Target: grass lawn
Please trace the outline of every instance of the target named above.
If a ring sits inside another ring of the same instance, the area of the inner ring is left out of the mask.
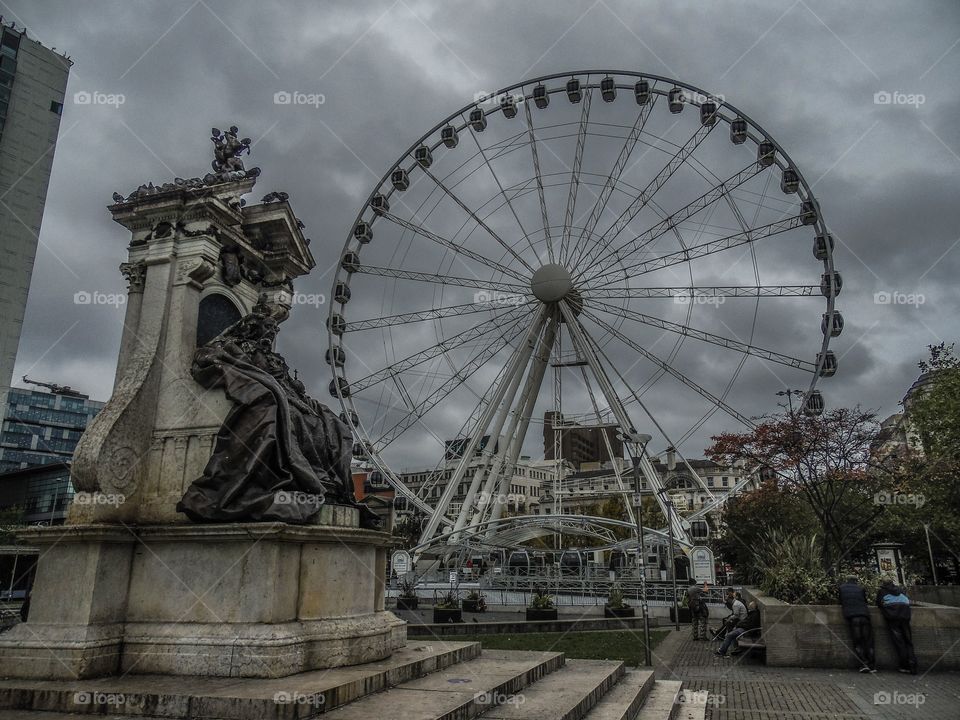
[[[457,636],[455,640],[474,641],[481,642],[484,649],[533,650],[563,652],[570,658],[622,660],[629,666],[641,666],[644,662],[643,634],[641,630],[629,631],[623,630],[558,633],[543,633],[493,634],[466,636]],[[669,632],[651,630],[651,647],[654,648]]]

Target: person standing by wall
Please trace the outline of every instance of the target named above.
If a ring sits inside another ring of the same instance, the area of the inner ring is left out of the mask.
[[[688,607],[691,613],[692,633],[692,640],[708,640],[707,620],[709,616],[709,610],[706,603],[708,589],[708,585],[705,581],[702,588],[693,583],[687,590],[687,595]]]
[[[865,590],[855,576],[848,576],[839,587],[839,599],[844,619],[847,623],[855,654],[860,665],[859,673],[876,673],[874,639]]]
[[[877,594],[876,603],[883,615],[898,657],[900,673],[917,674],[917,661],[912,640],[910,600],[900,587],[894,583],[893,578],[885,578],[880,587]]]

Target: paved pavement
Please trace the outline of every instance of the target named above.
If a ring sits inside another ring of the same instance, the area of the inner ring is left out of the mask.
[[[678,632],[674,631],[656,648],[654,661],[658,679],[683,680],[687,702],[707,704],[706,720],[797,720],[831,718],[850,720],[908,718],[913,719],[960,720],[960,673],[946,672],[914,676],[885,671],[873,675],[835,669],[768,668],[757,658],[744,655],[724,659],[714,655],[719,643],[690,640],[690,631],[687,627]]]

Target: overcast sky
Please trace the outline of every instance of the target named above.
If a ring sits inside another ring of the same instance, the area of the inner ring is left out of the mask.
[[[763,126],[786,149],[812,187],[837,244],[835,263],[845,279],[840,300],[847,328],[834,344],[842,370],[821,385],[830,406],[861,403],[885,415],[896,411],[928,344],[957,340],[960,256],[960,93],[960,3],[936,2],[769,0],[754,2],[418,2],[295,2],[0,0],[0,12],[45,45],[70,54],[73,63],[15,374],[70,385],[102,400],[110,395],[122,325],[122,309],[73,304],[77,291],[123,292],[119,271],[129,237],[104,209],[115,190],[125,195],[144,182],[202,175],[210,170],[209,128],[236,125],[255,142],[249,165],[263,168],[252,202],[271,190],[285,190],[311,239],[318,267],[296,283],[298,292],[328,295],[344,241],[365,198],[411,143],[480,93],[546,74],[594,68],[620,69],[675,78],[723,96]],[[322,363],[327,306],[299,306],[280,334],[279,348],[324,403],[330,370]],[[815,353],[822,303],[779,307],[755,335],[755,343],[787,352],[803,336],[806,360]],[[775,392],[794,380],[749,363],[729,398],[748,416],[775,410]],[[731,375],[722,350],[687,339],[676,362],[717,394]],[[707,410],[701,399],[662,385],[648,396],[674,435],[682,435]],[[774,277],[793,278],[791,247],[763,258]],[[736,425],[718,416],[683,447],[689,457],[701,453],[707,433]],[[803,235],[804,284],[820,281],[808,234]],[[323,95],[322,105],[275,104],[277,92]],[[399,312],[400,305],[368,298],[357,318]],[[77,92],[122,95],[120,105],[75,103]],[[469,408],[465,399],[449,406],[446,422],[431,429],[438,435]],[[654,154],[636,170],[638,178],[651,178],[664,162]],[[395,456],[402,466],[421,465],[414,442]],[[619,122],[629,125],[637,111],[618,101]],[[731,324],[753,308],[723,307]],[[726,284],[750,284],[749,275],[724,279]],[[651,373],[648,369],[629,378],[640,386]],[[606,159],[600,146],[590,157],[601,166]],[[893,93],[890,104],[875,101],[881,92]],[[656,341],[628,328],[642,344]],[[610,351],[632,368],[622,349]],[[666,187],[662,206],[672,209]]]

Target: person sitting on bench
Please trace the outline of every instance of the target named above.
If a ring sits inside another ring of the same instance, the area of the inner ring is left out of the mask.
[[[731,613],[723,619],[720,627],[714,634],[713,639],[718,641],[724,639],[727,633],[737,626],[737,623],[744,619],[747,614],[747,609],[742,600],[740,593],[735,592],[733,588],[727,588],[725,595],[725,605]]]
[[[748,607],[748,611],[746,615],[742,620],[738,621],[734,628],[728,632],[721,647],[715,653],[722,657],[727,657],[727,651],[732,644],[737,648],[730,654],[739,654],[741,651],[737,644],[737,639],[744,633],[750,630],[761,628],[760,613],[756,601],[751,601]]]

